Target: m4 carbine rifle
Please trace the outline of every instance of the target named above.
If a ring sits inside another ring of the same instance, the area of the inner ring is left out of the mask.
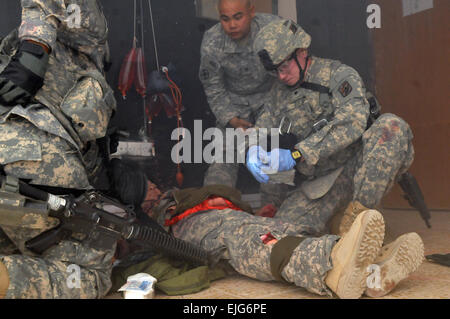
[[[60,223],[57,227],[49,230],[26,242],[26,248],[37,254],[41,254],[51,247],[63,240],[72,239],[74,234],[79,234],[83,238],[81,242],[85,245],[96,250],[111,249],[119,239],[126,239],[166,256],[176,258],[197,265],[212,265],[217,262],[217,258],[202,249],[190,243],[176,238],[156,226],[152,227],[138,222],[132,208],[124,205],[95,191],[89,191],[76,198],[71,195],[67,196],[56,196],[18,180],[17,184],[20,195],[43,202],[48,207],[45,212],[47,216],[58,219]],[[7,178],[0,176],[0,182],[3,186]],[[5,212],[4,206],[0,211],[0,213]]]

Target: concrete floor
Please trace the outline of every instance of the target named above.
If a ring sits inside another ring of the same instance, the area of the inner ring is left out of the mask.
[[[261,282],[247,278],[243,276],[236,275],[213,282],[210,288],[196,294],[171,297],[159,292],[155,294],[155,299],[326,299],[328,298],[312,294],[303,289],[291,285],[273,282]],[[417,232],[422,238],[425,245],[425,255],[450,253],[450,212],[432,212],[432,230],[427,229],[424,223],[416,211],[390,210],[383,210],[384,217],[392,235],[396,237],[408,232]],[[416,299],[441,298],[450,299],[450,268],[426,261],[408,278],[399,283],[395,290],[383,298],[390,299]],[[122,298],[117,294],[108,298]]]

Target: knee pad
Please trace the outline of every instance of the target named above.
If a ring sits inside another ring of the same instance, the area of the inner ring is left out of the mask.
[[[271,253],[270,260],[271,272],[273,277],[278,281],[282,282],[286,282],[281,274],[283,270],[289,262],[292,256],[294,251],[307,237],[300,237],[288,236],[278,241],[274,246]]]
[[[5,298],[7,291],[9,287],[10,282],[9,281],[9,276],[8,271],[5,265],[0,261],[0,299],[1,299]]]

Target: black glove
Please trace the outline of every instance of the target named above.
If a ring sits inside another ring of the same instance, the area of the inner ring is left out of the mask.
[[[0,75],[0,104],[7,106],[14,106],[20,104],[28,104],[43,85],[44,81],[44,77],[48,65],[49,55],[42,46],[26,41],[22,41],[20,48]]]

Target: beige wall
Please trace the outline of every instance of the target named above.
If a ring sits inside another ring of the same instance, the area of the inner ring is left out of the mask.
[[[297,0],[278,0],[278,15],[284,18],[293,20],[297,22]],[[272,0],[255,0],[255,4],[257,12],[273,13],[273,7]]]
[[[257,0],[253,1],[255,2],[256,11],[259,12],[268,13],[272,13],[272,8],[273,8],[272,4],[272,0]]]
[[[217,9],[217,1],[213,0],[197,0],[198,6],[198,10],[197,14],[200,16],[209,18],[217,20],[219,19]],[[273,6],[272,4],[272,0],[254,0],[256,9],[257,12],[272,13]],[[282,1],[291,2],[296,0],[284,0]]]
[[[284,18],[292,20],[296,22],[297,22],[297,1],[295,0],[279,0],[278,3],[278,15],[279,15]]]

